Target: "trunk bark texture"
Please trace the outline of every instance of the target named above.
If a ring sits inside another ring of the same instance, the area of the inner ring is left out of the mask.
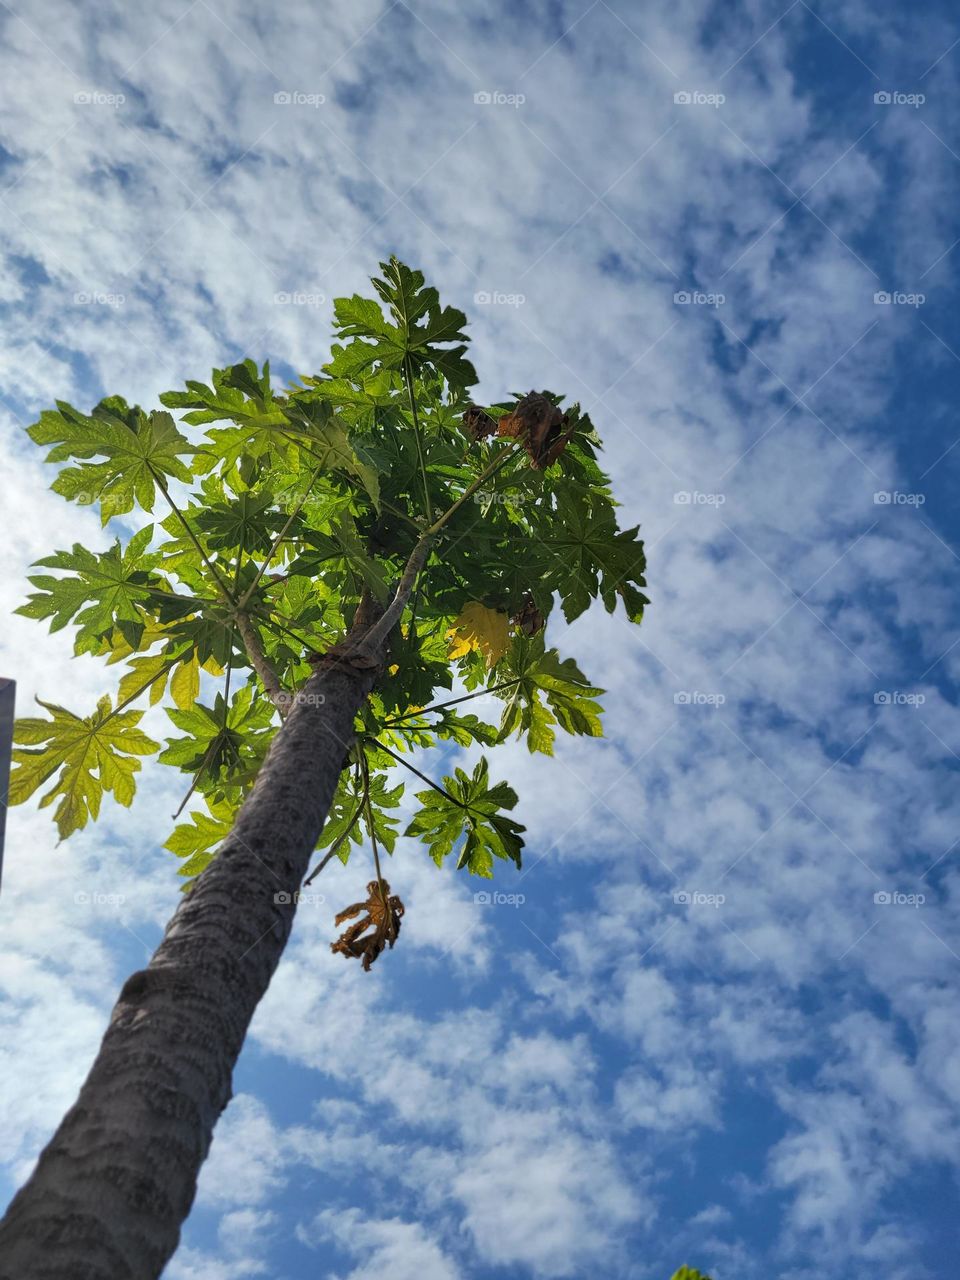
[[[354,715],[373,686],[377,671],[342,662],[321,667],[305,685],[277,733],[254,787],[221,850],[177,909],[148,967],[131,975],[122,989],[96,1059],[80,1093],[0,1224],[0,1280],[155,1280],[178,1245],[181,1226],[193,1203],[199,1170],[208,1153],[215,1124],[231,1097],[232,1072],[254,1011],[267,988],[291,932],[297,894],[326,817],[353,733]]]

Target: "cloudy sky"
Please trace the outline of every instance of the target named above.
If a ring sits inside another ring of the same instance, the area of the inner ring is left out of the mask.
[[[63,503],[22,428],[57,397],[88,407],[107,392],[156,408],[158,393],[244,356],[271,360],[281,376],[315,371],[328,354],[332,297],[363,291],[379,260],[395,252],[468,313],[484,401],[538,386],[581,400],[600,429],[625,524],[641,522],[648,545],[652,606],[640,630],[596,609],[550,638],[608,690],[607,739],[562,742],[553,761],[501,747],[494,771],[515,781],[530,845],[523,872],[504,871],[495,887],[523,902],[481,906],[471,884],[402,841],[391,874],[408,905],[402,942],[368,975],[329,953],[333,914],[369,876],[363,859],[323,877],[254,1022],[170,1280],[586,1277],[664,1280],[685,1261],[721,1280],[926,1280],[949,1274],[960,1145],[958,870],[960,447],[957,309],[960,26],[947,4],[557,0],[466,6],[435,0],[265,7],[240,0],[156,0],[150,5],[0,2],[0,408],[6,615],[24,596],[29,562],[75,541],[106,546],[96,514]],[[84,1077],[123,977],[149,955],[179,897],[174,860],[162,850],[180,783],[149,768],[136,803],[58,848],[47,812],[11,811],[2,898],[0,1155],[6,1198],[25,1176]],[[116,678],[28,619],[9,619],[0,638],[0,674],[16,677],[21,714],[37,692],[86,714]]]

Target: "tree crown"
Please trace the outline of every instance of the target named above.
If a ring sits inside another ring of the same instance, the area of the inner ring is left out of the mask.
[[[335,300],[335,339],[328,364],[282,391],[249,359],[159,397],[164,408],[149,412],[110,395],[86,414],[59,400],[28,431],[61,468],[51,488],[71,501],[99,504],[102,520],[123,534],[102,554],[77,544],[38,561],[31,597],[17,612],[76,630],[75,649],[122,668],[117,689],[87,715],[40,701],[46,715],[18,721],[9,802],[18,804],[43,787],[62,839],[97,817],[104,791],[129,806],[142,756],[152,755],[189,776],[189,795],[199,804],[166,840],[188,885],[215,855],[295,694],[365,608],[376,618],[407,580],[398,627],[390,635],[388,664],[357,719],[357,737],[318,846],[346,861],[362,830],[392,853],[402,788],[388,770],[416,750],[444,741],[493,747],[515,734],[534,752],[552,754],[556,732],[601,735],[599,695],[573,660],[548,647],[545,632],[555,606],[571,621],[597,599],[639,623],[645,603],[643,546],[636,528],[620,530],[607,476],[597,463],[598,438],[588,416],[550,391],[531,392],[482,406],[470,402],[477,376],[466,356],[465,314],[441,302],[422,274],[391,258],[372,281],[377,296]],[[470,774],[461,769],[417,794],[421,806],[405,832],[422,840],[438,865],[455,853],[457,866],[488,878],[498,857],[520,865],[523,827],[509,816],[518,799],[508,782],[492,782],[485,756]],[[173,731],[162,748],[139,728],[144,703],[164,703]],[[124,517],[159,507],[157,521],[132,532]],[[495,714],[481,718],[469,705],[480,694]],[[467,694],[437,701],[458,676]]]

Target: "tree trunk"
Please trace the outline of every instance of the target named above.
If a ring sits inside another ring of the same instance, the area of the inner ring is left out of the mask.
[[[199,1169],[208,1153],[215,1124],[231,1097],[232,1072],[254,1011],[267,988],[291,932],[297,892],[322,829],[354,731],[354,715],[372,688],[377,671],[341,663],[319,669],[308,681],[275,738],[255,784],[221,850],[178,907],[148,967],[133,974],[122,988],[99,1052],[80,1093],[0,1224],[0,1280],[155,1280],[178,1245],[181,1225],[192,1206]]]

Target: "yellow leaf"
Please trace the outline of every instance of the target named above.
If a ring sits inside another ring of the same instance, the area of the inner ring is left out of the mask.
[[[199,695],[200,681],[200,670],[194,650],[186,659],[177,666],[170,681],[170,692],[178,708],[182,710],[188,710],[193,706]]]
[[[478,602],[468,602],[447,633],[450,643],[448,656],[452,659],[463,657],[474,649],[484,655],[488,667],[492,667],[506,652],[509,646],[509,619],[506,613],[491,609]]]

